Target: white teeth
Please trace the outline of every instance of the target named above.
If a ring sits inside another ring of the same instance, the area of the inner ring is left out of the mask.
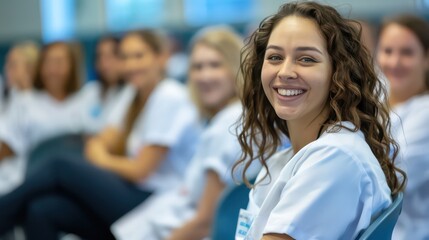
[[[294,90],[278,88],[277,90],[280,95],[285,96],[294,96],[302,94],[305,91],[301,90],[298,90],[294,89]]]

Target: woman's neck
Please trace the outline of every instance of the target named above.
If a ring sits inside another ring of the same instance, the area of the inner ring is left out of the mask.
[[[215,108],[207,109],[206,112],[210,120],[212,118],[218,113],[233,103],[239,100],[238,97],[234,97],[227,100],[223,103],[219,105],[219,106]]]
[[[418,96],[428,91],[425,89],[422,90],[414,92],[416,93],[410,94],[405,94],[395,93],[391,91],[389,93],[389,102],[390,106],[394,107],[403,103],[409,100],[415,96]]]
[[[149,80],[150,84],[146,84],[140,87],[138,91],[139,91],[139,93],[140,101],[144,103],[148,98],[153,91],[159,83],[162,80],[158,79],[156,80],[150,81]]]
[[[47,91],[51,97],[52,96],[55,100],[60,101],[62,101],[66,99],[67,98],[67,94],[63,91],[55,90],[47,90]]]
[[[287,125],[289,133],[290,141],[295,154],[299,151],[304,147],[310,143],[318,139],[319,135],[327,128],[323,125],[327,118],[327,114],[322,113],[314,119],[310,121],[304,121],[300,120],[294,121],[287,121]]]

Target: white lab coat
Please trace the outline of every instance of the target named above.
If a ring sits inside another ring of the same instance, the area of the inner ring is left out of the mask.
[[[424,95],[416,96],[404,103],[394,108],[391,115],[394,120],[392,124],[392,128],[395,137],[399,144],[400,148],[399,160],[404,164],[408,179],[407,185],[404,194],[404,200],[401,214],[396,225],[392,239],[399,240],[413,239],[418,240],[425,240],[429,239],[429,141],[429,93]]]
[[[79,93],[80,97],[85,104],[90,120],[88,128],[90,129],[88,130],[94,133],[94,134],[99,132],[106,126],[108,117],[112,109],[121,93],[123,89],[121,86],[118,86],[107,89],[107,90],[104,96],[102,96],[102,84],[98,81],[92,81],[85,84],[82,88]]]
[[[5,112],[0,119],[0,140],[8,145],[14,152],[15,156],[1,161],[0,164],[0,194],[4,194],[14,188],[23,180],[27,158],[27,156],[32,149],[44,140],[63,134],[85,132],[87,128],[88,118],[84,110],[84,105],[78,95],[73,95],[63,101],[57,101],[45,92],[41,91],[29,91],[25,92],[17,92]]]
[[[173,231],[181,226],[195,215],[199,201],[204,190],[206,179],[206,171],[211,170],[218,174],[222,182],[229,186],[234,184],[231,174],[231,170],[234,163],[240,156],[240,148],[235,131],[236,127],[235,125],[242,111],[241,103],[236,102],[222,110],[212,118],[202,135],[198,148],[185,175],[185,180],[183,184],[167,192],[152,196],[146,201],[112,225],[111,229],[117,239],[137,240],[144,239],[148,240],[163,239],[167,238]]]
[[[352,132],[343,128],[338,132],[329,130],[295,154],[291,148],[281,151],[268,160],[268,166],[271,176],[266,178],[251,191],[248,208],[251,218],[246,224],[250,225],[245,239],[261,239],[263,234],[270,233],[287,234],[296,239],[354,239],[360,231],[368,227],[371,221],[375,217],[391,204],[391,193],[382,170],[378,162],[365,140],[362,132]],[[265,175],[266,171],[263,169],[258,176],[257,183]],[[353,128],[352,124],[348,122],[342,122],[345,127]],[[236,239],[243,237],[237,234]]]
[[[127,140],[127,155],[131,157],[135,157],[141,148],[150,145],[158,145],[169,147],[169,151],[165,159],[156,171],[138,185],[143,189],[149,191],[164,191],[179,183],[183,177],[184,172],[191,158],[194,153],[199,134],[199,129],[194,126],[197,121],[197,115],[195,107],[190,100],[187,89],[181,84],[174,80],[167,79],[161,81],[155,88],[148,98],[146,103],[136,120]],[[123,91],[117,100],[117,104],[113,108],[110,114],[107,125],[123,130],[128,107],[134,99],[137,92],[132,86],[126,86],[125,91]]]

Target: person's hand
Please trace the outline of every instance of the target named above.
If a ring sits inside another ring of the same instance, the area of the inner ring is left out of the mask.
[[[96,138],[92,138],[87,141],[85,148],[85,155],[88,160],[95,165],[100,167],[105,168],[110,160],[110,154],[104,146]]]

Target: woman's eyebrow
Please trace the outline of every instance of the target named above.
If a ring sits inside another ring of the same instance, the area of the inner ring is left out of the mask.
[[[283,48],[279,46],[275,45],[268,45],[266,48],[266,50],[271,49],[283,51]]]
[[[317,52],[322,55],[323,55],[322,50],[321,52],[318,48],[309,46],[300,46],[296,48],[295,47],[295,51],[313,51]],[[283,51],[283,48],[279,46],[275,45],[268,45],[266,48],[266,50],[271,49],[282,51]]]
[[[302,47],[298,47],[297,46],[296,51],[314,51],[320,53],[322,55],[323,55],[322,51],[321,51],[315,47],[305,46],[300,46]]]

